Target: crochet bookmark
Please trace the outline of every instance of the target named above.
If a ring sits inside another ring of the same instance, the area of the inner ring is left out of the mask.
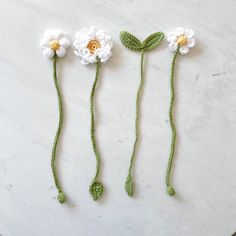
[[[55,167],[56,158],[57,146],[62,127],[63,121],[63,106],[62,97],[58,83],[57,74],[57,62],[59,58],[64,57],[66,53],[66,49],[69,47],[70,43],[69,39],[63,35],[65,34],[60,30],[53,30],[51,31],[46,31],[41,41],[40,42],[40,46],[43,50],[43,55],[47,58],[52,59],[53,63],[53,77],[58,99],[59,115],[59,122],[58,126],[53,145],[51,160],[51,165],[54,181],[56,186],[58,190],[58,195],[57,199],[61,204],[65,202],[66,201],[66,197],[59,182],[57,174],[56,165]]]
[[[177,27],[175,31],[168,33],[167,38],[167,40],[169,44],[169,48],[174,54],[171,66],[171,74],[170,85],[171,95],[169,112],[169,116],[170,124],[172,132],[172,138],[170,152],[167,169],[166,172],[166,179],[167,193],[171,196],[175,195],[175,191],[173,187],[170,182],[170,178],[171,170],[173,163],[174,156],[175,152],[176,138],[176,129],[175,127],[173,114],[174,110],[174,101],[175,97],[174,82],[174,75],[176,59],[179,54],[184,55],[188,54],[189,53],[189,49],[195,46],[196,42],[193,36],[194,36],[194,32],[193,30],[185,29],[181,27]]]
[[[95,95],[96,86],[99,79],[99,75],[101,63],[106,63],[112,55],[112,51],[113,44],[110,36],[107,32],[103,30],[99,30],[94,27],[85,28],[80,31],[76,34],[76,38],[74,42],[75,51],[73,52],[81,59],[81,63],[85,65],[92,64],[96,63],[96,74],[94,82],[91,90],[90,99],[91,124],[91,140],[93,149],[96,159],[96,172],[91,184],[89,188],[89,192],[94,200],[98,200],[101,196],[103,191],[103,184],[99,181],[100,161],[100,155],[96,141],[95,122],[95,113],[94,109]]]
[[[145,53],[154,49],[160,44],[164,37],[164,35],[162,32],[158,32],[154,33],[149,36],[142,42],[137,38],[133,35],[127,32],[124,31],[120,33],[120,38],[123,45],[129,49],[134,51],[138,51],[141,52],[141,77],[139,87],[137,92],[136,101],[136,109],[135,130],[135,139],[133,147],[133,149],[130,161],[130,165],[128,171],[128,175],[125,184],[125,189],[127,193],[130,197],[132,197],[134,193],[134,182],[132,176],[132,172],[133,164],[136,153],[137,146],[139,137],[139,121],[140,105],[141,93],[144,81],[144,55]]]

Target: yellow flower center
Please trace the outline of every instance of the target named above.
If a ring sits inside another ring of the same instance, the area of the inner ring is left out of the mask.
[[[184,35],[180,35],[182,36],[178,37],[177,42],[180,46],[182,46],[186,44],[187,42],[187,37]]]
[[[49,45],[52,50],[55,51],[59,49],[60,48],[60,44],[59,44],[58,40],[54,40],[50,41]]]
[[[89,49],[90,53],[94,54],[97,49],[100,48],[100,44],[98,40],[92,40],[88,43],[87,48]]]

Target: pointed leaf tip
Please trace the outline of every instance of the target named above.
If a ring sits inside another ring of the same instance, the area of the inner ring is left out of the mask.
[[[102,183],[96,180],[94,180],[90,186],[89,191],[92,197],[95,201],[99,199],[101,196],[103,192],[103,187]]]
[[[134,184],[132,180],[132,177],[129,175],[126,180],[125,185],[125,189],[128,195],[128,196],[132,197],[134,193]]]
[[[142,44],[140,40],[136,37],[128,32],[124,31],[123,31],[121,32],[120,33],[120,39],[123,45],[131,50],[136,51],[140,51],[142,48]]]
[[[164,33],[162,32],[158,32],[154,33],[149,36],[143,41],[142,46],[143,44],[143,49],[145,52],[150,51],[157,47],[158,46],[159,46],[162,41],[164,37]]]

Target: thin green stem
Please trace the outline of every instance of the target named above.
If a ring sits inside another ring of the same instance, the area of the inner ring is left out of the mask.
[[[58,99],[59,117],[59,121],[58,126],[54,140],[52,152],[51,161],[51,166],[53,174],[54,181],[56,186],[58,190],[58,200],[60,203],[64,203],[66,199],[65,200],[65,195],[62,189],[58,179],[57,172],[55,165],[56,158],[57,146],[58,142],[62,127],[63,121],[63,106],[62,97],[59,86],[58,87],[57,70],[57,56],[55,55],[53,59],[53,73],[54,83],[57,93]]]
[[[171,143],[169,161],[168,159],[168,164],[166,172],[166,180],[167,190],[168,194],[172,196],[175,194],[175,190],[174,189],[170,183],[170,179],[171,169],[172,168],[175,151],[176,137],[176,130],[174,122],[174,101],[175,97],[174,82],[174,78],[175,64],[177,56],[179,52],[178,49],[174,55],[171,66],[171,77],[170,82],[171,96],[169,112],[169,117],[172,134],[172,138]]]
[[[96,159],[96,173],[94,179],[97,179],[99,175],[100,165],[100,156],[96,142],[95,127],[95,122],[94,107],[94,103],[95,97],[94,99],[95,94],[95,90],[99,77],[100,68],[101,64],[100,60],[98,58],[96,65],[96,74],[94,82],[92,88],[90,96],[90,103],[91,121],[91,130],[90,128],[91,134],[91,139],[94,152]]]
[[[95,201],[99,199],[101,197],[103,190],[103,184],[98,180],[100,168],[100,156],[98,148],[96,142],[95,122],[94,107],[95,95],[95,91],[99,77],[99,75],[101,63],[99,58],[97,58],[96,69],[96,74],[94,82],[92,88],[90,96],[90,102],[91,122],[91,130],[90,128],[91,136],[91,140],[94,152],[96,159],[96,171],[95,176],[89,188],[89,191],[92,197]]]
[[[133,147],[132,154],[130,161],[130,164],[128,172],[128,176],[126,180],[125,188],[129,196],[132,196],[133,194],[134,188],[132,178],[132,171],[134,159],[136,155],[137,147],[139,139],[139,130],[140,112],[140,103],[142,90],[144,82],[144,51],[142,51],[141,58],[141,77],[140,82],[137,93],[136,98],[136,109],[135,128],[135,139]]]

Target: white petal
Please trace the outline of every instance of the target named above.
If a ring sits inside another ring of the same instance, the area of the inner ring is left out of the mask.
[[[94,39],[96,36],[96,31],[97,31],[95,27],[91,26],[93,27],[90,27],[87,31],[87,35],[88,35],[90,39]]]
[[[196,43],[196,40],[193,38],[189,39],[188,40],[187,46],[190,48],[194,47]]]
[[[105,33],[105,39],[108,43],[109,40],[111,43],[111,36],[107,33]]]
[[[105,31],[103,30],[98,30],[94,27],[89,27],[91,28],[84,28],[76,34],[76,39],[74,42],[74,47],[77,49],[75,53],[77,55],[81,58],[81,63],[84,64],[91,64],[96,63],[96,59],[97,55],[99,57],[101,61],[107,61],[111,55],[111,50],[113,45],[111,39],[110,35]],[[99,40],[100,48],[96,50],[94,54],[91,53],[87,47],[89,42],[89,41],[93,40],[94,39]]]
[[[52,31],[47,30],[46,32],[45,30],[43,37],[40,41],[40,46],[41,48],[45,48],[48,47],[50,41],[53,40],[53,36]]]
[[[100,40],[99,42],[101,47],[106,47],[107,43],[106,40]]]
[[[170,42],[175,42],[177,39],[175,32],[171,32],[167,34],[167,42],[172,43]]]
[[[57,51],[56,49],[56,53],[58,57],[64,57],[66,53],[66,49],[65,48],[61,46]]]
[[[85,48],[81,50],[81,55],[82,57],[86,57],[90,56],[91,53],[90,52],[88,48]]]
[[[79,40],[75,40],[73,44],[75,48],[76,50],[77,48],[77,50],[86,48],[88,44],[88,41],[86,41],[84,42]]]
[[[47,48],[49,46],[49,42],[47,38],[44,38],[40,40],[40,47],[43,48]]]
[[[185,55],[189,53],[189,47],[185,46],[182,47],[181,48],[180,46],[179,51],[181,55]]]
[[[79,54],[77,50],[74,50],[74,54],[77,56],[79,56]]]
[[[64,34],[62,31],[62,30],[57,29],[53,31],[53,36],[54,38],[52,39],[58,40],[65,35]]]
[[[190,39],[191,38],[194,36],[194,31],[189,29],[186,29],[185,32],[186,37]]]
[[[87,47],[88,44],[90,40],[90,37],[87,35],[88,34],[81,31],[79,32],[77,32],[75,41],[74,42],[74,47],[77,49],[81,49]]]
[[[68,38],[64,37],[62,37],[59,41],[60,46],[65,47],[63,48],[68,48],[70,44],[70,42]]]
[[[176,42],[171,43],[169,45],[169,49],[174,52],[176,51],[178,47],[178,43]]]
[[[97,61],[95,57],[94,56],[89,58],[89,63],[92,64],[93,64]]]
[[[102,40],[106,39],[105,36],[106,33],[102,30],[98,30],[96,33],[96,37],[98,40]]]
[[[104,57],[105,55],[104,50],[101,49],[101,48],[97,48],[99,49],[96,49],[95,53],[94,53],[96,57],[97,55],[100,59]]]
[[[100,60],[102,63],[106,63],[107,62],[109,58],[102,58],[104,59],[100,59]]]
[[[110,52],[107,56],[101,59],[102,64],[103,63],[106,63],[112,55],[112,52]]]
[[[85,60],[81,60],[81,64],[84,65],[88,65],[89,63],[89,62]]]
[[[47,58],[52,58],[54,55],[54,51],[49,48],[47,48],[43,50],[43,55]]]
[[[48,30],[44,32],[43,38],[49,42],[50,41],[54,39],[53,32],[53,31]]]
[[[185,29],[182,27],[178,27],[177,29],[176,27],[175,33],[177,37],[184,34],[185,33]]]
[[[105,62],[110,58],[112,54],[111,49],[109,45],[105,46],[107,47],[97,49],[95,53],[95,56],[98,56],[101,61],[101,62]]]

